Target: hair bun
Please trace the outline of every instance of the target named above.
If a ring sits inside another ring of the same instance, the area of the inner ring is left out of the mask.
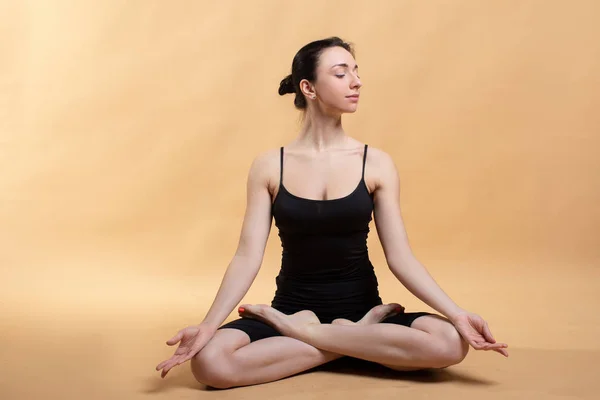
[[[295,91],[292,78],[291,74],[287,76],[280,82],[279,90],[278,91],[279,95],[284,95],[290,93],[294,93]]]

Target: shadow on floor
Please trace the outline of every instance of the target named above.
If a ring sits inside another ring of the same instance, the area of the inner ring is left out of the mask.
[[[168,390],[176,388],[186,388],[198,390],[207,390],[207,387],[197,381],[189,370],[172,371],[163,379],[159,377],[154,377],[146,379],[145,384],[141,391],[146,394],[154,394],[168,391]]]
[[[456,382],[468,385],[495,385],[494,381],[468,375],[463,372],[458,372],[450,368],[430,370],[411,371],[409,372],[392,370],[376,363],[353,358],[345,357],[305,372],[301,374],[319,371],[325,371],[329,373],[363,376],[384,379],[429,383]]]
[[[435,370],[426,370],[407,372],[395,371],[375,363],[347,357],[333,361],[329,363],[295,375],[299,376],[317,372],[323,372],[346,375],[350,375],[413,382],[432,383],[455,382],[467,385],[485,386],[496,384],[492,381],[471,376],[462,372],[457,372],[451,368]],[[182,367],[181,371],[174,370],[164,379],[154,377],[147,380],[146,386],[142,391],[147,394],[164,392],[174,388],[185,388],[208,391],[220,391],[197,382],[189,370]]]

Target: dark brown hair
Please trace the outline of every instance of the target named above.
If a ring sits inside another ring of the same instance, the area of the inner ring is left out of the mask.
[[[295,55],[292,62],[292,72],[281,81],[278,90],[279,95],[291,94],[295,94],[294,104],[297,109],[304,110],[307,106],[306,100],[298,85],[304,78],[313,83],[316,78],[316,71],[321,53],[327,48],[336,47],[341,47],[351,53],[353,57],[355,56],[352,44],[348,43],[337,37],[332,37],[314,41],[303,46]]]

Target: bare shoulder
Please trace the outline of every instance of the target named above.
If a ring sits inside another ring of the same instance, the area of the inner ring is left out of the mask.
[[[269,188],[269,190],[276,186],[279,178],[280,158],[280,148],[273,148],[260,152],[262,153],[257,154],[253,160],[249,170],[248,181],[259,182]]]
[[[393,157],[385,151],[379,148],[369,146],[367,155],[366,166],[366,171],[365,173],[373,183],[374,189],[377,189],[387,184],[397,182],[398,178],[398,171]]]
[[[253,173],[263,173],[270,170],[274,166],[279,167],[279,148],[274,148],[263,151],[255,156],[252,162],[250,170]]]
[[[381,167],[386,168],[395,167],[393,158],[390,154],[380,148],[369,146],[367,156],[367,162],[371,164],[372,166],[377,168]]]

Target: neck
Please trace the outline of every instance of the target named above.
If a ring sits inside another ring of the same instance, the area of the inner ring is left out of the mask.
[[[346,133],[344,132],[341,121],[341,115],[331,116],[308,112],[298,137],[295,142],[303,147],[307,147],[317,152],[325,151],[329,149],[342,147],[347,139]]]

